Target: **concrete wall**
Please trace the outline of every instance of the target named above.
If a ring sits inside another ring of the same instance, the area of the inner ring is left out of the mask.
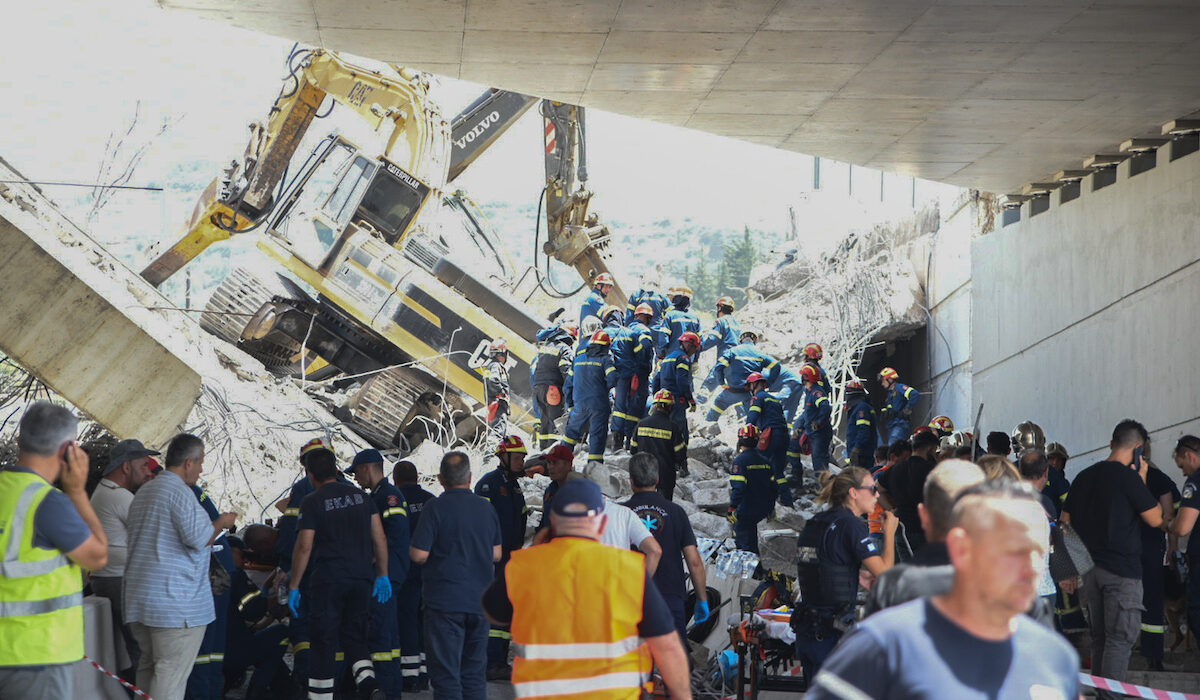
[[[1076,471],[1104,456],[1113,425],[1126,416],[1141,420],[1154,435],[1156,463],[1173,476],[1179,476],[1168,455],[1179,435],[1200,432],[1200,365],[1195,357],[1200,335],[1196,306],[1200,299],[1200,166],[1200,155],[1189,155],[1168,164],[1164,149],[1155,168],[1131,177],[1128,162],[1119,168],[1117,182],[1096,192],[1086,179],[1079,198],[1060,205],[1056,194],[1049,210],[1032,217],[1026,204],[1021,221],[974,240],[971,249],[971,363],[973,400],[986,402],[984,428],[1007,430],[1025,418],[1043,425],[1049,440],[1062,442],[1075,458],[1068,471]]]

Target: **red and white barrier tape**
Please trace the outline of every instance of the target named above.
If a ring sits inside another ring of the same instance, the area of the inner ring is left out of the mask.
[[[151,696],[134,685],[128,682],[99,665],[98,663],[85,655],[83,658],[93,666],[97,670],[118,682],[133,693],[146,700],[153,700]]]
[[[1082,673],[1079,674],[1080,684],[1099,689],[1122,693],[1129,696],[1151,700],[1200,700],[1200,694],[1161,690],[1122,682]]]

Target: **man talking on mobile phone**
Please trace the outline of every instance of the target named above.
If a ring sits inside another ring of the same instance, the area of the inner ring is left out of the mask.
[[[1142,604],[1141,538],[1140,523],[1153,527],[1162,527],[1164,522],[1161,506],[1146,485],[1149,463],[1144,454],[1149,446],[1149,435],[1141,423],[1126,418],[1113,429],[1109,457],[1083,470],[1076,478],[1063,507],[1062,520],[1072,525],[1086,546],[1096,566],[1083,578],[1081,599],[1089,614],[1092,673],[1122,682],[1126,677],[1132,647],[1139,634]],[[1101,698],[1120,697],[1099,690]]]

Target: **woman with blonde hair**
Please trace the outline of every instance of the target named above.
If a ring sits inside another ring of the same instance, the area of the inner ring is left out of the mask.
[[[997,480],[1020,481],[1020,474],[1015,465],[1003,456],[992,454],[985,454],[976,462],[983,471],[987,481]]]

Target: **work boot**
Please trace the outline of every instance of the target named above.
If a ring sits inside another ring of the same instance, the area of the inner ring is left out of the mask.
[[[486,668],[486,679],[489,681],[511,681],[512,667],[508,665],[497,665]]]

